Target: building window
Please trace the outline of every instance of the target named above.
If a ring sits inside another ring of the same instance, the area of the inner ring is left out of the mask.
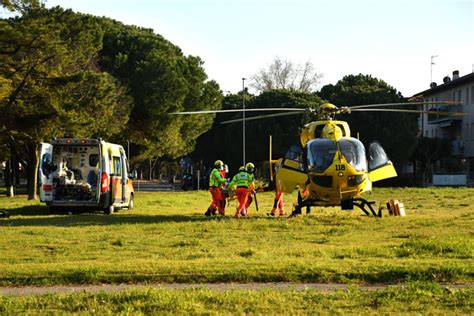
[[[471,140],[474,140],[474,123],[471,123],[470,134],[471,134],[470,136]]]
[[[474,104],[474,86],[471,86],[471,104]]]
[[[470,104],[469,95],[469,87],[467,87],[466,90],[466,97],[465,95],[466,99],[465,104],[468,105],[466,104]]]
[[[457,91],[458,98],[457,101],[462,101],[462,90],[461,89]]]

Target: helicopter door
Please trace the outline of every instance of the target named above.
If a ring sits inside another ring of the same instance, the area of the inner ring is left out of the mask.
[[[276,182],[277,190],[281,192],[288,193],[293,192],[297,185],[303,186],[307,183],[308,176],[304,167],[303,158],[303,153],[300,147],[296,146],[292,146],[285,155],[281,162],[279,167],[276,173]]]
[[[48,143],[41,143],[40,152],[39,172],[41,184],[40,187],[40,200],[44,202],[53,200],[53,180],[51,174],[56,169],[53,163],[52,155],[53,153],[53,145]]]
[[[389,178],[396,177],[397,175],[396,171],[392,163],[389,159],[385,152],[380,144],[374,142],[369,145],[368,155],[369,155],[368,159],[369,179],[374,182]]]

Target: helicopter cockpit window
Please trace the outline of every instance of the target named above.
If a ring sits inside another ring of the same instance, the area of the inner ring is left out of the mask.
[[[386,165],[389,160],[388,157],[380,144],[379,144],[375,142],[369,145],[368,153],[369,155],[369,170],[373,170],[385,165]]]
[[[365,149],[362,143],[358,139],[354,138],[345,138],[339,140],[338,143],[342,154],[347,162],[358,171],[367,171],[367,162],[365,153]]]
[[[309,171],[321,173],[325,171],[333,162],[336,151],[336,145],[333,140],[325,139],[314,139],[307,144],[308,163],[308,167]]]
[[[286,159],[302,162],[302,151],[301,147],[294,145],[293,144],[285,154],[284,158]]]

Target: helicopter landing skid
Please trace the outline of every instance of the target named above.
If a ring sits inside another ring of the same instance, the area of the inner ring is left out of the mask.
[[[356,206],[362,210],[365,214],[365,215],[370,216],[372,215],[378,217],[382,217],[382,211],[383,210],[379,209],[378,213],[374,210],[373,206],[376,202],[367,200],[362,198],[356,198],[352,200],[354,206]]]
[[[382,208],[380,208],[377,213],[373,206],[377,202],[373,201],[369,201],[363,198],[356,198],[349,200],[350,205],[346,205],[347,208],[342,207],[344,208],[342,209],[353,209],[353,206],[356,206],[362,210],[366,216],[369,216],[382,217]],[[302,208],[306,206],[309,206],[310,204],[301,203],[297,205],[295,205],[293,212],[287,217],[291,218],[296,216],[302,214]]]

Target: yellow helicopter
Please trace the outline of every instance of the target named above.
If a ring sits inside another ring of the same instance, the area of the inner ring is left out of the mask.
[[[303,207],[308,206],[340,206],[344,210],[352,210],[355,206],[361,209],[366,215],[381,216],[381,208],[377,212],[373,206],[376,202],[366,200],[361,194],[372,191],[372,183],[397,176],[396,170],[381,145],[376,142],[369,144],[367,154],[363,143],[352,136],[347,122],[335,120],[335,115],[361,111],[371,111],[424,113],[442,115],[463,115],[463,112],[448,112],[402,109],[377,109],[381,106],[414,105],[428,104],[421,102],[412,102],[408,103],[395,103],[364,105],[349,107],[338,107],[329,103],[325,103],[315,109],[289,108],[277,108],[249,109],[245,111],[283,111],[288,112],[246,118],[246,121],[308,112],[316,114],[317,120],[307,124],[302,129],[300,135],[301,146],[292,146],[282,159],[272,160],[270,147],[270,175],[274,174],[272,165],[276,165],[276,190],[289,194],[298,188],[298,200],[292,215],[300,214]],[[230,110],[180,112],[172,114],[196,114],[222,112],[239,112],[243,110],[234,109]],[[457,104],[459,102],[443,101],[429,103],[444,104]],[[222,122],[221,124],[240,122],[244,119],[238,119]]]
[[[338,108],[333,104],[325,103],[319,109],[322,120],[309,123],[303,127],[300,135],[301,147],[299,151],[294,147],[277,163],[276,178],[276,189],[289,194],[299,187],[298,200],[292,215],[300,214],[303,206],[340,206],[344,210],[352,210],[356,205],[367,215],[381,216],[381,209],[376,212],[373,206],[374,202],[361,198],[362,193],[372,191],[372,183],[397,176],[396,170],[381,146],[375,142],[370,144],[367,156],[363,143],[356,138],[352,137],[349,126],[345,121],[333,120],[334,115],[338,113],[350,113],[350,107]]]

